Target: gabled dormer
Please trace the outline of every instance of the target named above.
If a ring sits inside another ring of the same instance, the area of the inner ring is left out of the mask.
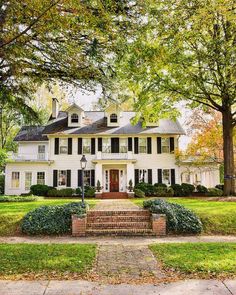
[[[83,125],[84,114],[84,110],[81,107],[74,103],[67,109],[68,117],[68,127],[79,127]]]
[[[105,116],[107,119],[107,126],[110,127],[116,127],[120,126],[120,119],[122,116],[122,111],[120,107],[116,104],[112,104],[106,108],[105,111]]]

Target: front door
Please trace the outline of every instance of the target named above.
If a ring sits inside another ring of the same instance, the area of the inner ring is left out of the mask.
[[[110,170],[110,192],[119,192],[119,170]]]

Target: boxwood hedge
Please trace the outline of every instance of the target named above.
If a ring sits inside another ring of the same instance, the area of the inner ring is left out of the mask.
[[[53,206],[42,206],[31,211],[27,213],[24,217],[21,225],[21,229],[23,233],[31,235],[41,235],[39,234],[45,235],[62,234],[69,233],[71,230],[72,221],[71,223],[71,215],[76,214],[82,217],[86,212],[86,205],[83,205],[82,202],[69,203],[69,204]]]
[[[176,233],[197,234],[202,231],[202,224],[199,218],[190,210],[181,205],[173,203],[170,203],[164,200],[157,199],[153,200],[144,201],[144,208],[149,209],[153,213],[161,214],[165,214],[167,218],[167,231],[169,232]]]

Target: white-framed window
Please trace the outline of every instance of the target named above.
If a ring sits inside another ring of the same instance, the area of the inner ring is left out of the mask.
[[[147,138],[139,138],[139,153],[147,153]]]
[[[84,170],[84,185],[86,185],[90,186],[91,184],[91,171],[89,170]]]
[[[110,138],[103,138],[102,143],[103,143],[102,150],[104,153],[111,153],[111,142]]]
[[[14,188],[19,188],[20,184],[20,172],[12,172],[11,187]]]
[[[162,147],[162,153],[170,153],[170,142],[168,137],[162,137],[161,141]]]
[[[37,184],[44,185],[45,183],[45,172],[37,172]]]
[[[128,145],[127,138],[120,138],[120,153],[127,153],[128,150],[128,146],[126,145]]]
[[[68,154],[68,139],[66,138],[60,138],[59,141],[59,150],[60,154]]]
[[[59,170],[58,173],[58,186],[66,186],[67,184],[67,171],[65,170]]]
[[[79,118],[78,114],[74,113],[71,115],[71,123],[78,123],[79,122]]]
[[[163,169],[162,172],[162,182],[167,185],[170,185],[171,183],[171,178],[170,180],[171,176],[170,169]]]
[[[110,115],[110,122],[113,123],[117,123],[118,122],[118,118],[117,114],[113,113]]]
[[[91,154],[91,139],[89,138],[83,138],[83,153],[86,154]]]
[[[45,158],[45,145],[38,145],[38,159],[40,160],[44,160]]]
[[[139,182],[143,182],[147,183],[147,179],[148,181],[147,176],[148,178],[147,174],[147,170],[145,169],[139,169]]]
[[[25,189],[26,191],[30,190],[30,188],[32,184],[32,172],[25,172]]]

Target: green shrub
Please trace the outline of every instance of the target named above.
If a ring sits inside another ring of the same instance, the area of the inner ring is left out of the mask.
[[[3,195],[5,190],[5,175],[1,174],[0,175],[0,195]]]
[[[224,191],[224,184],[219,184],[215,186],[215,188],[219,189],[223,191]]]
[[[30,187],[30,191],[33,195],[40,196],[47,196],[48,191],[52,188],[46,185],[38,184],[35,185],[33,185]]]
[[[195,189],[194,185],[186,183],[182,183],[181,185],[183,190],[184,196],[189,196],[193,194],[191,193],[193,193]]]
[[[85,186],[84,191],[84,196],[87,197],[94,197],[95,195],[96,189],[93,187],[89,186]]]
[[[159,187],[163,188],[167,188],[167,185],[163,183],[155,183],[154,186],[159,188]]]
[[[22,220],[21,229],[23,233],[31,235],[38,235],[42,234],[46,235],[57,234],[61,234],[70,233],[72,224],[71,219],[71,215],[76,214],[82,217],[86,212],[86,207],[80,202],[75,203],[71,203],[59,206],[42,206],[31,211],[26,214]]]
[[[223,195],[223,191],[221,189],[215,188],[209,188],[207,194],[209,196],[222,196]]]
[[[77,195],[81,196],[82,194],[82,190],[79,186],[78,189],[77,187],[75,191],[76,195]]]
[[[152,213],[161,214],[165,214],[167,219],[167,232],[179,233],[197,234],[202,231],[202,224],[199,218],[190,210],[181,205],[173,203],[170,203],[164,200],[156,199],[154,200],[148,200],[143,203],[144,208],[149,209]]]
[[[197,185],[196,190],[197,188],[197,192],[205,194],[209,191],[208,190],[205,186],[201,185]]]
[[[174,196],[177,197],[184,196],[184,194],[182,186],[179,184],[175,184],[170,186],[173,190],[174,192]]]
[[[145,196],[153,196],[155,193],[155,188],[152,184],[141,182],[137,184],[136,183],[135,189],[139,189],[145,193]]]
[[[144,198],[145,197],[145,193],[141,190],[137,188],[135,188],[134,191],[135,197],[140,198]]]
[[[155,187],[155,196],[160,197],[173,197],[174,193],[173,189],[170,187]]]
[[[52,188],[54,189],[50,189],[47,194],[50,197],[72,197],[75,191],[74,189],[70,188],[66,188],[57,190],[56,188]]]
[[[0,196],[0,202],[29,202],[36,201],[39,199],[35,196],[31,196],[33,195],[29,196]]]

